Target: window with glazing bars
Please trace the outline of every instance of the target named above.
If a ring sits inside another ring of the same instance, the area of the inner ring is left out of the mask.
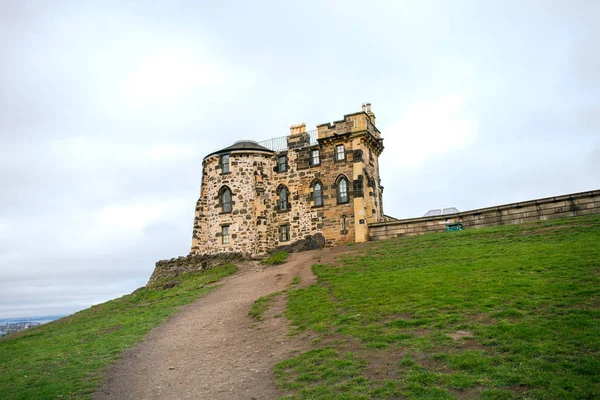
[[[229,244],[230,242],[229,230],[229,226],[227,225],[221,227],[221,236],[222,244]]]
[[[348,201],[348,181],[344,178],[343,178],[339,181],[338,186],[338,202],[341,203],[347,203]]]
[[[221,173],[225,174],[230,172],[229,163],[229,156],[227,153],[226,155],[222,155],[220,158],[220,163]]]
[[[314,202],[314,206],[322,206],[323,204],[323,199],[322,188],[321,184],[317,182],[314,186],[313,193]]]
[[[286,187],[281,187],[279,191],[279,209],[282,210],[287,210],[289,207],[288,195],[288,191]]]
[[[278,159],[278,163],[277,168],[278,172],[285,172],[287,169],[287,156],[279,156]]]
[[[340,161],[345,159],[345,150],[344,145],[337,145],[336,148],[336,160]]]
[[[231,212],[231,191],[227,188],[226,188],[222,190],[221,195],[221,200],[220,198],[221,204],[222,212]]]
[[[289,225],[281,225],[279,229],[279,236],[280,242],[285,242],[290,240],[289,231]]]
[[[317,148],[317,150],[312,150],[311,157],[311,165],[316,166],[316,165],[320,165],[320,152]]]

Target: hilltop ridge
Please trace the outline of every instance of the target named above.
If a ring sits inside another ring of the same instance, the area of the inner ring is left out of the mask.
[[[209,380],[205,385],[186,373],[186,363],[196,356],[183,341],[171,360],[148,359],[128,362],[151,363],[175,383],[183,381],[190,392],[172,392],[197,398],[238,398],[246,394],[244,383],[252,377],[261,381],[268,399],[281,395],[299,399],[437,398],[493,399],[600,398],[600,344],[597,340],[600,335],[600,215],[594,215],[531,223],[392,239],[321,250],[320,254],[340,254],[339,258],[305,259],[301,271],[315,271],[316,281],[291,275],[273,286],[274,295],[264,286],[256,296],[260,318],[252,320],[250,296],[233,326],[226,317],[204,324],[202,311],[192,318],[185,328],[197,333],[196,341],[212,329],[229,330],[235,339],[220,342],[211,336],[213,362],[205,368],[220,368],[214,364],[221,356],[234,365],[245,366],[236,353],[227,353],[234,343],[251,339],[259,343],[264,332],[277,325],[285,337],[287,319],[299,353],[258,351],[257,364],[269,360],[274,369],[263,368],[243,376],[221,393]],[[230,265],[168,279],[134,293],[49,324],[0,339],[0,390],[12,399],[45,398],[91,398],[104,378],[107,367],[142,338],[159,322],[176,311],[178,306],[197,299],[215,288],[208,285],[236,270]],[[235,280],[243,284],[245,271],[224,281],[217,293],[223,302],[236,301],[237,290],[228,284]],[[153,334],[154,340],[166,340],[179,325],[167,323]],[[290,264],[264,268],[275,280]],[[193,306],[201,310],[206,297],[199,299]],[[235,327],[247,323],[246,331]],[[264,342],[266,349],[277,344]],[[133,390],[122,397],[135,396]]]

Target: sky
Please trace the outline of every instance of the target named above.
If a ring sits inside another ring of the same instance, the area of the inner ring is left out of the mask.
[[[600,188],[600,2],[579,0],[365,1],[108,1],[0,0],[0,318],[68,313],[129,293],[147,282],[156,261],[189,253],[195,204],[199,194],[203,156],[242,139],[261,140],[287,135],[291,124],[306,122],[309,129],[360,110],[362,102],[371,102],[386,147],[380,159],[385,214],[399,218],[417,217],[434,208],[457,207],[460,211]]]

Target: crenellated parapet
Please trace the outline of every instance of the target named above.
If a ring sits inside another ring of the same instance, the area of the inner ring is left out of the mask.
[[[375,125],[375,116],[372,112],[370,103],[363,104],[362,111],[350,114],[346,114],[342,120],[335,121],[332,123],[325,123],[317,126],[318,134],[318,141],[326,143],[340,139],[349,141],[358,136],[363,136],[363,142],[374,150],[378,156],[383,150],[383,142],[380,131]]]

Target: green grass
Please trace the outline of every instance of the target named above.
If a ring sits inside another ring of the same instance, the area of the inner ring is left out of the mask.
[[[101,381],[106,367],[126,349],[134,345],[144,338],[145,334],[175,312],[179,307],[192,301],[216,287],[207,286],[236,271],[235,265],[229,264],[199,273],[183,275],[169,281],[176,286],[163,290],[165,282],[159,282],[150,289],[146,288],[140,289],[131,294],[87,309],[65,318],[36,328],[32,328],[0,339],[0,398],[15,399],[89,398]]]
[[[266,265],[271,265],[269,266],[283,264],[287,261],[288,255],[288,253],[284,251],[280,252],[275,252],[265,259],[261,261],[261,264]]]
[[[295,276],[289,285],[289,288],[279,292],[275,292],[268,295],[260,297],[259,299],[255,301],[249,311],[249,315],[258,321],[262,321],[264,312],[266,312],[271,306],[273,301],[280,295],[288,293],[291,290],[295,290],[297,286],[301,283],[301,276]]]
[[[271,303],[275,298],[284,292],[275,292],[265,296],[261,297],[253,303],[253,304],[248,314],[258,321],[262,321],[264,312],[267,311]]]
[[[600,399],[600,216],[563,219],[539,223],[435,234],[370,243],[363,255],[343,258],[337,265],[314,265],[319,283],[289,293],[287,314],[295,333],[309,330],[318,335],[314,350],[279,363],[275,372],[278,383],[292,398],[335,399],[387,398],[397,396],[409,399],[475,398],[488,399]],[[352,364],[344,373],[333,373],[330,366],[338,362]],[[352,358],[345,351],[351,347]]]

